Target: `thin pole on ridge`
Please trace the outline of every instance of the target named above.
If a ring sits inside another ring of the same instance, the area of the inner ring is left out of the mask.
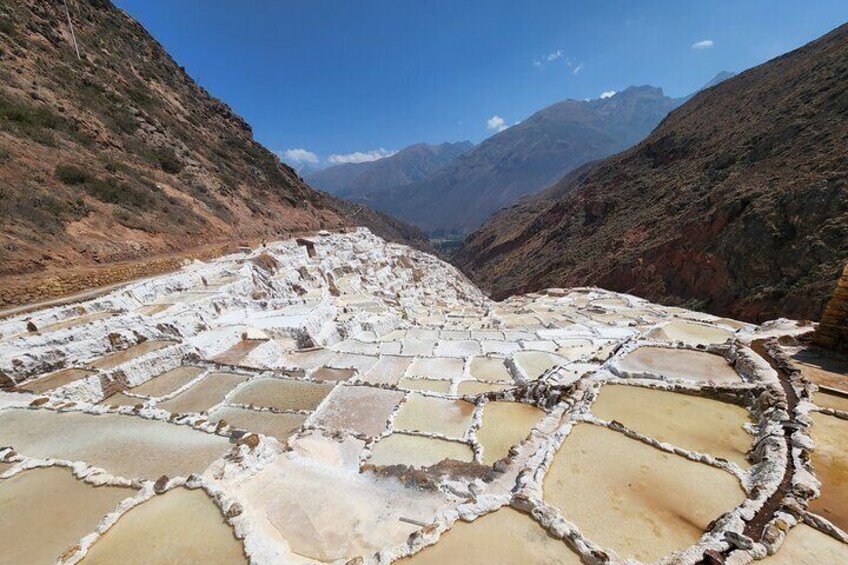
[[[63,0],[63,4],[65,9],[68,23],[73,43],[78,60],[81,60],[81,58],[76,39],[70,14],[67,2],[67,0]]]

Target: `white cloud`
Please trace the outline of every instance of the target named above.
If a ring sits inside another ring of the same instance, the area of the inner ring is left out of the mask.
[[[600,99],[607,99],[612,97],[618,92],[614,90],[608,90],[610,91],[605,91],[600,95]]]
[[[495,115],[487,120],[487,129],[496,131],[501,132],[509,127],[505,124],[505,120],[499,116]]]
[[[327,158],[327,162],[335,165],[339,164],[368,162],[377,160],[394,155],[397,151],[390,151],[383,148],[377,149],[365,152],[354,152],[347,154],[332,154]]]
[[[577,64],[572,70],[572,74],[576,75],[581,71],[584,66],[584,64],[582,63]]]
[[[549,62],[552,62],[563,57],[564,53],[561,49],[559,49],[551,53],[546,56],[546,60]]]
[[[701,50],[710,48],[714,46],[714,41],[709,39],[699,41],[692,44],[691,48],[697,50]]]
[[[290,164],[305,164],[303,163],[316,164],[319,162],[319,158],[315,153],[302,148],[294,148],[283,151],[280,156],[284,161]]]

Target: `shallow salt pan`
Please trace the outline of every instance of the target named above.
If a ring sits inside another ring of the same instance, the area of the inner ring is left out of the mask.
[[[224,406],[213,411],[209,416],[209,422],[217,422],[222,419],[232,426],[243,430],[274,437],[283,441],[301,426],[306,419],[305,415],[298,414],[265,412],[234,407]]]
[[[653,347],[641,347],[624,356],[618,367],[626,371],[635,373],[648,372],[669,378],[695,381],[738,382],[742,380],[725,358],[719,355],[699,351]]]
[[[137,493],[132,489],[106,486],[94,487],[74,478],[70,469],[53,467],[29,470],[0,482],[0,537],[5,540],[0,551],[0,563],[12,565],[22,564],[55,563],[62,554],[95,529],[99,521],[108,513],[114,511],[120,501]]]
[[[122,364],[144,355],[174,344],[174,341],[162,340],[148,340],[124,350],[113,353],[88,363],[92,367],[102,370],[110,370]]]
[[[451,385],[451,381],[447,380],[440,380],[424,378],[412,378],[404,377],[398,382],[397,386],[402,389],[413,391],[428,391],[445,394],[449,392]]]
[[[719,344],[723,343],[732,336],[731,332],[720,328],[699,324],[680,321],[673,321],[649,332],[647,337],[661,341],[680,342],[689,345],[702,345]]]
[[[447,532],[443,533],[437,544],[428,547],[411,557],[398,561],[398,563],[412,565],[444,565],[450,563],[461,563],[468,565],[512,564],[517,565],[579,565],[581,560],[564,542],[551,536],[528,516],[509,507],[505,507],[485,515],[469,523],[458,521]]]
[[[247,380],[247,376],[232,373],[220,372],[215,372],[209,374],[200,381],[174,397],[156,405],[157,407],[174,413],[203,413],[222,402],[225,396],[237,386]]]
[[[811,456],[812,465],[817,477],[821,482],[821,496],[810,503],[809,507],[811,511],[824,517],[844,530],[848,530],[848,442],[848,422],[829,415],[813,413],[811,417],[813,421],[812,434],[816,447]]]
[[[634,386],[618,385],[606,385],[601,389],[598,399],[592,406],[591,410],[597,417],[610,421],[615,420],[635,431],[685,449],[707,454],[734,462],[744,468],[748,466],[745,455],[752,443],[752,438],[742,427],[749,419],[747,411],[738,406],[710,399],[684,394]]]
[[[483,464],[492,465],[497,460],[507,456],[510,448],[525,439],[529,434],[532,428],[541,418],[545,413],[536,407],[521,403],[505,402],[489,402],[484,407],[482,424],[476,435],[479,442],[483,448]]]
[[[310,422],[323,427],[336,430],[350,430],[374,437],[382,433],[388,427],[388,423],[393,411],[403,397],[403,393],[366,386],[338,386],[329,396],[314,415]]]
[[[758,562],[763,565],[816,565],[848,563],[848,545],[842,543],[826,534],[804,524],[799,524],[790,531],[777,553]]]
[[[470,425],[475,407],[473,404],[460,400],[451,400],[424,396],[417,394],[411,394],[401,407],[394,421],[394,429],[399,430],[440,433],[446,436],[459,439],[463,438]]]
[[[448,459],[457,461],[468,462],[473,461],[473,452],[470,446],[458,442],[407,434],[395,433],[381,440],[372,449],[371,456],[365,463],[376,466],[405,465],[419,468],[434,465]]]
[[[42,394],[84,378],[85,378],[97,373],[94,371],[72,368],[58,371],[21,384],[17,388],[22,391],[31,392],[38,394]]]
[[[235,537],[215,504],[202,489],[191,490],[178,488],[161,495],[156,496],[129,511],[92,546],[82,562],[86,565],[129,563],[141,565],[182,564],[194,563],[237,564],[247,563],[241,544]]]
[[[232,404],[245,404],[281,410],[314,410],[320,403],[333,389],[335,385],[328,383],[316,383],[291,379],[271,378],[260,378],[252,381],[237,391],[228,401]]]
[[[0,444],[13,446],[24,455],[36,458],[52,458],[79,461],[104,468],[111,474],[128,478],[158,479],[161,475],[180,476],[203,472],[211,462],[224,454],[230,447],[227,439],[181,426],[129,416],[112,414],[94,415],[77,412],[60,413],[48,410],[6,409],[0,412]]]
[[[580,423],[573,429],[556,455],[544,483],[544,499],[559,507],[566,519],[573,522],[592,541],[615,551],[621,558],[652,562],[674,551],[684,549],[697,541],[709,523],[744,500],[744,494],[735,476],[718,469],[658,450],[603,427]]]
[[[156,376],[142,384],[131,389],[131,392],[152,397],[158,397],[167,395],[188,384],[204,371],[202,367],[186,366],[181,366]]]

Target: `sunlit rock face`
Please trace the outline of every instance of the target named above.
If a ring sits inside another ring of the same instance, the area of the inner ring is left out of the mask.
[[[832,560],[846,560],[844,431],[848,421],[848,380],[835,365],[787,342],[809,329],[784,319],[756,326],[661,305],[595,288],[559,289],[492,302],[455,269],[431,256],[380,239],[362,230],[274,243],[122,287],[82,303],[55,307],[0,321],[0,447],[0,521],[0,554],[44,562],[240,562],[263,563],[366,562],[558,563],[655,561],[691,563],[720,558],[742,563],[768,556],[777,564],[805,552]]]

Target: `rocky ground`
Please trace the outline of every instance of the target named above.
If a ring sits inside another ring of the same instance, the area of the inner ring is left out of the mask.
[[[13,562],[111,563],[138,560],[192,562],[311,563],[315,562],[720,563],[842,562],[848,557],[845,433],[848,429],[848,364],[802,345],[810,326],[780,319],[755,326],[594,288],[550,289],[493,303],[455,269],[431,256],[360,231],[287,240],[186,266],[174,273],[126,285],[92,299],[8,318],[0,324],[0,521],[3,559]]]

